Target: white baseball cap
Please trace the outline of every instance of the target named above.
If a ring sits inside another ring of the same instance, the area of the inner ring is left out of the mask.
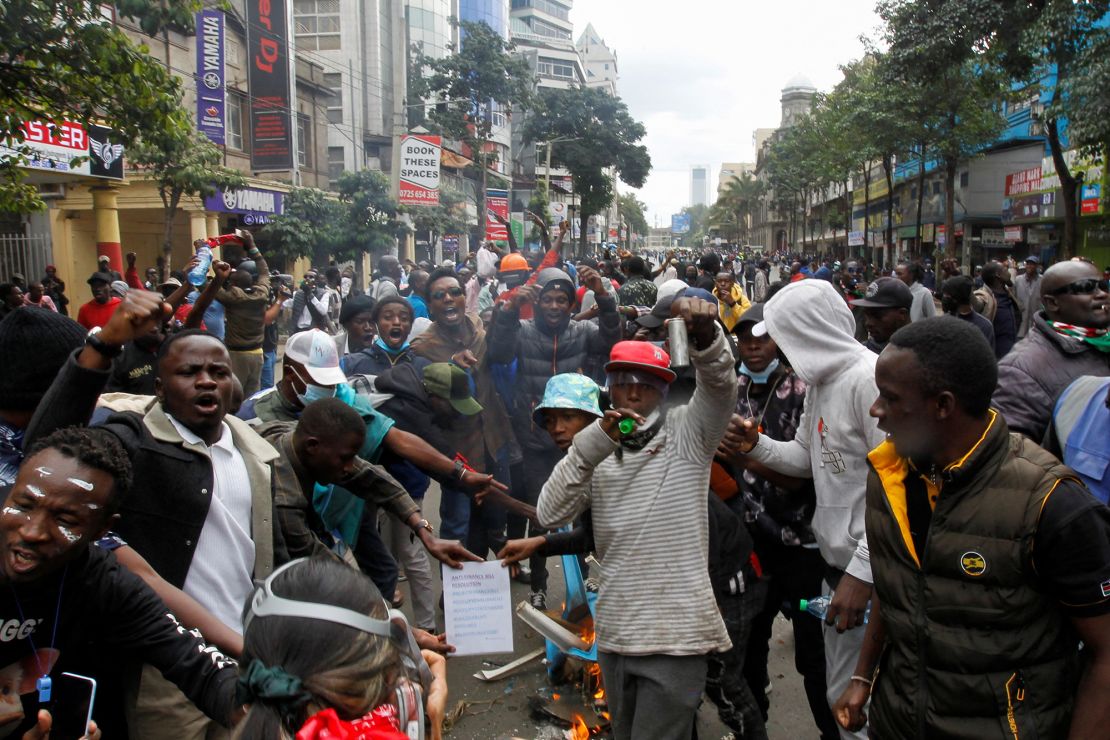
[[[322,385],[332,386],[347,382],[347,378],[340,368],[340,358],[333,338],[325,332],[317,329],[312,329],[294,334],[286,344],[285,353],[286,357],[304,366],[311,378]]]

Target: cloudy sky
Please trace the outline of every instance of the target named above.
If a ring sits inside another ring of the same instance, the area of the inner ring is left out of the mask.
[[[873,11],[875,0],[670,0],[575,0],[571,16],[577,38],[589,21],[619,58],[619,92],[635,118],[645,123],[653,170],[639,197],[648,204],[648,224],[670,225],[670,215],[689,204],[690,167],[699,163],[710,167],[710,202],[715,196],[716,179],[722,162],[754,161],[752,134],[755,128],[778,126],[780,118],[780,90],[794,75],[804,74],[821,90],[829,90],[840,78],[839,65],[862,55],[861,33],[875,37],[879,22]]]

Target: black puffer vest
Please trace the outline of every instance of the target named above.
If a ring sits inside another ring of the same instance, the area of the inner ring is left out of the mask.
[[[1077,638],[1063,612],[1039,587],[1033,565],[1034,537],[1043,503],[1061,479],[1075,477],[1063,464],[1018,434],[1011,434],[998,414],[982,439],[962,462],[946,470],[919,567],[912,550],[905,512],[904,470],[887,442],[871,454],[872,469],[868,480],[866,523],[872,570],[888,639],[872,694],[870,720],[873,736],[885,740],[948,738],[985,739],[1063,738],[1067,735],[1077,677]]]

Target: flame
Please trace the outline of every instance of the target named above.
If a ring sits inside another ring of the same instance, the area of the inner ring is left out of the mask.
[[[590,736],[590,732],[582,716],[574,714],[572,725],[568,735],[568,740],[589,740]]]
[[[588,645],[593,646],[596,636],[593,624],[592,619],[587,619],[580,624],[579,634],[580,634],[582,640]]]

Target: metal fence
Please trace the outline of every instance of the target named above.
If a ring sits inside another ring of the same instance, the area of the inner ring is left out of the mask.
[[[39,280],[44,274],[46,265],[52,262],[52,244],[49,234],[22,235],[18,234],[0,234],[0,280],[9,281],[13,273],[20,273],[26,277],[28,282]]]

